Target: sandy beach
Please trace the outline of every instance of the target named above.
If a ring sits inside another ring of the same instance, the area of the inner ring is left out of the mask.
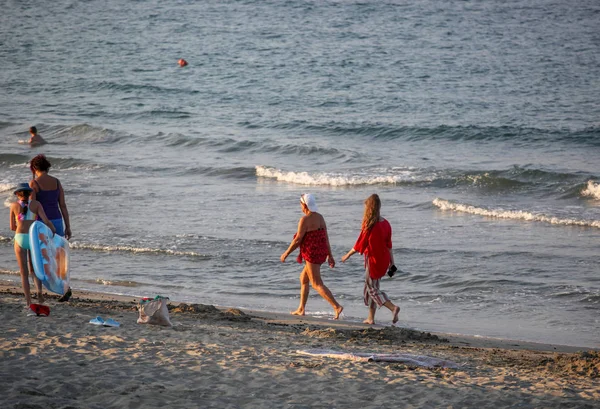
[[[549,408],[598,408],[600,397],[600,353],[571,347],[441,335],[388,327],[369,328],[361,324],[313,318],[216,308],[212,306],[170,303],[170,312],[173,328],[137,324],[137,299],[104,294],[76,292],[69,303],[57,303],[57,297],[49,296],[45,303],[52,309],[49,317],[28,317],[20,287],[5,283],[0,288],[0,341],[2,376],[0,391],[4,408],[287,408],[361,408],[392,407],[415,408]],[[400,363],[364,362],[300,355],[298,351],[312,348],[330,349],[347,352],[408,353],[438,358],[458,364],[458,368],[423,368]],[[117,328],[90,325],[89,320],[97,316],[115,319],[123,325]]]

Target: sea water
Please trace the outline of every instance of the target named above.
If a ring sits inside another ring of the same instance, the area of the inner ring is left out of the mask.
[[[600,4],[595,1],[418,1],[228,1],[156,0],[128,2],[109,1],[8,2],[0,17],[0,192],[5,205],[0,212],[0,278],[19,282],[8,219],[13,187],[29,178],[28,161],[38,153],[46,154],[64,187],[73,230],[71,272],[74,291],[83,289],[140,296],[165,295],[175,300],[285,312],[298,307],[300,266],[292,255],[284,265],[278,259],[291,240],[300,216],[299,195],[312,192],[325,218],[337,264],[333,270],[323,266],[322,277],[344,308],[345,319],[362,320],[368,312],[362,302],[363,261],[360,255],[339,263],[358,236],[365,198],[377,192],[382,200],[382,214],[392,225],[395,260],[400,270],[393,279],[383,278],[382,287],[401,308],[400,325],[418,329],[585,346],[600,347],[600,103]],[[332,310],[313,290],[307,305],[308,314],[331,316]],[[50,144],[35,148],[20,144],[33,124]],[[377,313],[377,321],[389,325],[391,316],[385,309]],[[180,69],[177,59],[185,58],[190,65]]]

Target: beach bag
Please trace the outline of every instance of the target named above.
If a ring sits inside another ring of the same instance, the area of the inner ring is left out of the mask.
[[[137,323],[142,324],[146,324],[166,326],[172,326],[169,316],[168,306],[167,306],[169,298],[158,295],[154,298],[142,298],[138,304],[139,316]]]

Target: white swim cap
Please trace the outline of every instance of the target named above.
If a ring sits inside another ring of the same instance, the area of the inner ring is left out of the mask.
[[[301,203],[305,204],[310,211],[313,212],[318,212],[318,209],[315,198],[312,194],[302,194],[300,199]]]

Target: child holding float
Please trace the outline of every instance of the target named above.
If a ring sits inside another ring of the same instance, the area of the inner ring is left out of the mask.
[[[20,183],[14,193],[17,197],[18,201],[10,205],[10,229],[15,232],[15,240],[14,247],[17,261],[19,265],[22,284],[27,306],[31,305],[31,297],[29,279],[28,259],[30,247],[29,233],[29,229],[38,216],[55,234],[56,230],[55,227],[47,217],[41,204],[35,200],[30,200],[30,195],[32,190],[28,183]],[[34,276],[34,279],[38,294],[38,302],[43,303],[42,284],[38,278]]]

